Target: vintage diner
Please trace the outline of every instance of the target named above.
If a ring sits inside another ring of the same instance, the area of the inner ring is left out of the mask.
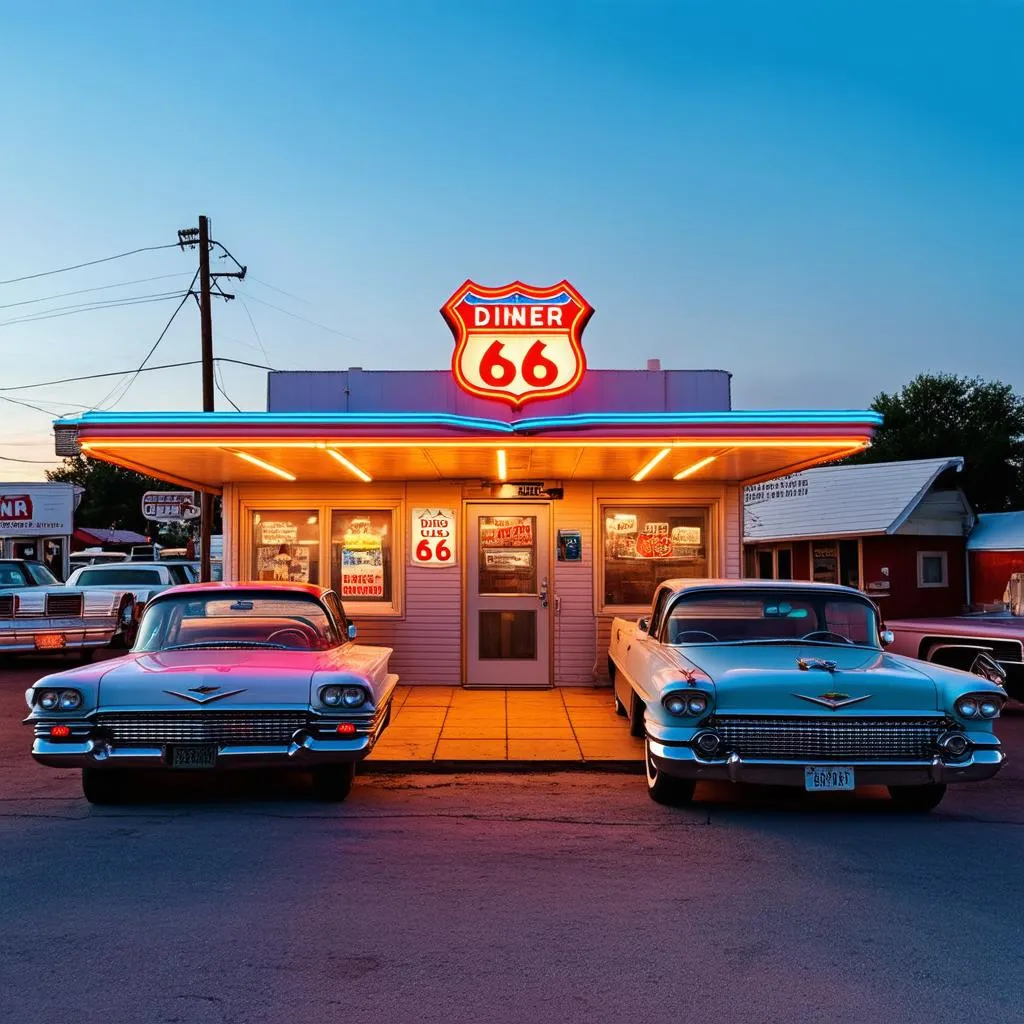
[[[731,408],[729,372],[662,369],[654,359],[642,370],[588,369],[581,338],[593,309],[567,281],[547,289],[515,284],[492,290],[467,281],[441,309],[456,339],[450,369],[430,371],[323,370],[269,373],[267,412],[159,413],[90,413],[56,423],[57,454],[84,454],[223,498],[225,579],[314,581],[337,588],[366,641],[394,647],[393,667],[406,683],[515,687],[591,685],[605,677],[608,630],[612,617],[644,611],[657,582],[666,577],[739,577],[742,573],[742,487],[844,457],[868,444],[879,417],[870,411],[738,411]]]

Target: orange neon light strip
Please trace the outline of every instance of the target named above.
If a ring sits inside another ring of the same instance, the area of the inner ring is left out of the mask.
[[[245,461],[289,481],[295,481],[296,477],[287,471],[262,460],[246,452],[240,451],[232,451],[232,454]]]
[[[683,470],[673,476],[673,480],[682,480],[692,475],[717,460],[718,455],[711,455],[695,463]]]
[[[367,483],[372,482],[372,477],[340,453],[332,449],[325,448],[326,454],[342,465],[362,481]]]
[[[497,459],[497,476],[499,481],[503,482],[507,480],[507,462],[506,451],[503,449],[498,449],[496,453]]]
[[[662,461],[671,453],[671,447],[665,447],[646,463],[638,472],[633,475],[632,480],[635,482],[640,482]]]

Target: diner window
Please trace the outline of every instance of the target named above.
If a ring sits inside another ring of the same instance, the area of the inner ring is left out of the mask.
[[[370,603],[394,603],[394,512],[390,509],[378,510],[336,510],[331,512],[331,567],[333,588],[340,596],[345,606]]]
[[[668,578],[683,577],[705,578],[709,576],[709,514],[707,508],[618,505],[601,507],[601,519],[603,534],[603,606],[649,606],[658,583]]]
[[[289,510],[262,510],[253,512],[252,525],[252,579],[258,581],[318,583],[320,576],[320,532],[318,511],[310,509],[297,511]]]
[[[949,586],[948,573],[948,557],[946,552],[935,552],[919,551],[917,555],[918,573],[918,587],[923,588],[937,588]]]
[[[788,547],[777,549],[777,571],[776,578],[783,580],[791,580],[793,577],[792,560],[792,549]]]

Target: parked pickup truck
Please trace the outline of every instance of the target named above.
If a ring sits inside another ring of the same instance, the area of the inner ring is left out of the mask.
[[[961,669],[969,669],[979,652],[987,653],[1002,666],[1006,674],[1005,688],[1011,698],[1024,702],[1024,617],[1005,611],[970,614],[945,618],[927,618],[887,621],[886,626],[895,635],[891,650],[895,653]]]
[[[787,581],[678,579],[661,583],[655,593],[650,614],[637,620],[613,619],[608,658],[617,711],[629,717],[631,733],[644,737],[647,787],[653,800],[674,805],[691,801],[697,780],[794,786],[815,792],[853,789],[863,785],[886,785],[893,803],[906,811],[929,811],[942,799],[947,784],[983,780],[995,775],[1005,759],[992,727],[1007,699],[1000,666],[985,652],[977,652],[971,673],[887,653],[892,636],[881,628],[876,605],[860,591],[836,585]]]

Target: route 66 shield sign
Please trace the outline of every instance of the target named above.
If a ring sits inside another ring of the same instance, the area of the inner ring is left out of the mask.
[[[537,288],[517,281],[500,288],[487,288],[467,280],[440,309],[456,340],[452,369],[458,385],[469,394],[506,401],[516,408],[531,400],[566,395],[578,386],[587,368],[581,341],[582,333],[594,310],[567,280],[551,287]]]

